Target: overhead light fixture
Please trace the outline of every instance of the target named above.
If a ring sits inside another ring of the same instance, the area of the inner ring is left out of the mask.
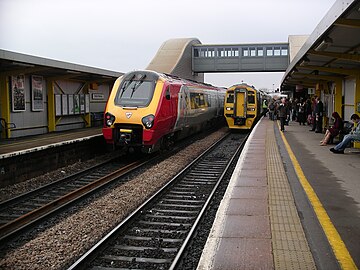
[[[32,64],[24,63],[16,62],[12,62],[13,66],[14,65],[25,67],[36,67]]]
[[[69,70],[65,71],[70,74],[81,74],[81,72],[77,71]]]
[[[333,43],[333,40],[329,37],[325,37],[323,41],[315,48],[315,51],[322,51],[326,49],[329,45]]]

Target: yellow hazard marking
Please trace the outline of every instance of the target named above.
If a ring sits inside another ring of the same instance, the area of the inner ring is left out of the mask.
[[[309,200],[314,210],[319,221],[336,257],[342,269],[358,269],[341,237],[336,229],[318,197],[302,171],[301,167],[294,154],[283,133],[280,132],[281,136],[291,160],[294,167],[296,173],[303,188],[306,193]],[[279,131],[280,130],[279,123],[278,124]]]

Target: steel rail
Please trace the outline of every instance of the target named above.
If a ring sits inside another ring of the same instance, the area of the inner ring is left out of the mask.
[[[178,173],[168,182],[159,190],[143,203],[120,223],[114,228],[104,237],[99,241],[68,268],[68,270],[81,269],[86,269],[88,263],[94,259],[98,253],[105,249],[107,244],[113,240],[114,236],[118,235],[122,231],[126,229],[133,219],[135,217],[141,214],[146,207],[151,204],[159,197],[179,178],[187,173],[191,168],[195,164],[201,159],[217,147],[230,133],[228,133],[219,140],[213,144],[205,151],[194,160],[190,163]],[[180,249],[182,252],[185,248],[186,245]],[[205,209],[202,209],[201,213],[204,213]],[[228,170],[228,166],[226,166],[226,171]],[[195,229],[196,228],[192,229],[192,234]],[[216,192],[213,190],[212,195]],[[188,243],[190,236],[187,240],[187,244]],[[234,156],[230,159],[233,160]],[[182,257],[180,255],[176,257]],[[223,175],[226,173],[224,171]]]
[[[49,203],[14,220],[0,227],[0,242],[8,239],[16,233],[28,227],[41,220],[72,203],[89,195],[106,185],[110,184],[111,182],[116,180],[120,177],[144,165],[153,159],[142,160],[134,162],[123,167],[105,176],[100,178],[93,182],[86,185],[63,196]]]

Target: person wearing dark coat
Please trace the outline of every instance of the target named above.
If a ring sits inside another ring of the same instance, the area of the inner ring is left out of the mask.
[[[317,97],[316,100],[315,114],[316,120],[316,128],[315,133],[322,133],[322,128],[323,110],[323,104],[319,97]]]
[[[280,117],[280,121],[281,131],[285,132],[285,121],[289,116],[289,109],[287,104],[286,103],[286,99],[284,98],[282,98],[280,103],[277,108],[279,119]]]

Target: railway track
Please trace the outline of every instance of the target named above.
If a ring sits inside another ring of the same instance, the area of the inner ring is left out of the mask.
[[[125,162],[115,158],[115,159],[105,162],[94,167],[77,173],[14,198],[0,203],[0,237],[1,243],[9,240],[21,232],[53,214],[65,207],[104,186],[110,183],[130,171],[143,165],[150,160],[150,158],[136,161],[132,158]]]
[[[205,215],[207,207],[216,191],[217,187],[229,168],[232,162],[236,162],[235,157],[242,148],[245,138],[244,134],[231,134],[223,140],[215,144],[185,168],[157,193],[142,205],[72,265],[69,269],[175,269],[179,264],[188,244],[191,240],[201,219]]]

